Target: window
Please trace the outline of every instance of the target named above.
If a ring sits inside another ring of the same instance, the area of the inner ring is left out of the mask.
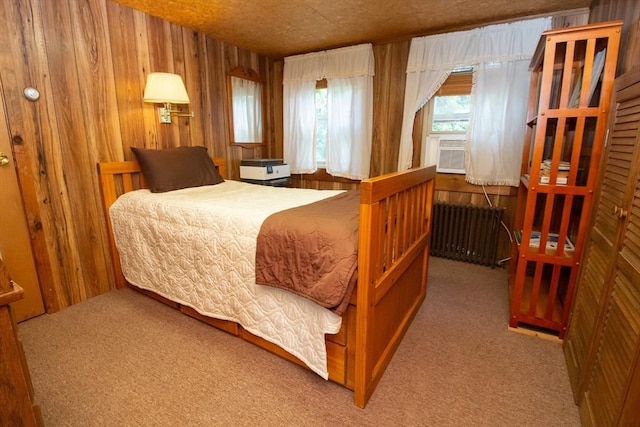
[[[471,95],[448,95],[446,96],[434,96],[433,101],[431,132],[466,132],[469,126],[471,102]]]
[[[325,170],[332,176],[356,180],[369,178],[372,136],[374,57],[371,43],[309,54],[286,57],[283,72],[283,156],[294,174],[306,174],[315,173],[318,169],[316,150],[316,137],[320,138],[319,147],[325,146],[325,153],[318,156],[325,159]],[[320,79],[327,79],[326,98],[321,90],[318,94],[319,107],[326,100],[326,108],[319,108],[322,112],[326,110],[326,132],[318,132],[315,103],[317,84]],[[322,137],[325,133],[326,138],[323,144]]]
[[[469,126],[471,111],[472,67],[457,67],[450,75],[433,97],[430,103],[430,132],[451,132],[465,134]]]
[[[465,67],[454,70],[445,82],[432,98],[429,103],[428,125],[426,129],[425,148],[424,152],[426,164],[436,164],[438,172],[465,174],[465,153],[466,135],[470,124],[471,114],[471,103],[472,67]]]

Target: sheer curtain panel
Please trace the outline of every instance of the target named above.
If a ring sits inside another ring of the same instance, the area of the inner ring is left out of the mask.
[[[302,174],[307,173],[313,173],[317,170],[315,155],[315,93],[316,81],[322,79],[323,71],[323,61],[322,56],[316,53],[312,53],[285,58],[283,73],[283,131],[284,145],[283,149],[284,161],[290,165],[292,173]]]
[[[475,67],[472,91],[474,103],[465,161],[466,181],[478,185],[491,185],[518,186],[520,173],[522,149],[524,140],[526,117],[527,97],[529,88],[530,76],[528,69],[529,60],[495,63],[482,63]]]

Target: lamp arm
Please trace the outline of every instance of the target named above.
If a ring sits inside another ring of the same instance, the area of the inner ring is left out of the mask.
[[[172,104],[170,103],[165,103],[165,107],[167,111],[169,114],[181,117],[194,117],[194,112],[180,112],[182,111],[172,109]]]
[[[171,123],[170,115],[181,117],[194,117],[194,112],[181,112],[177,110],[172,110],[172,104],[167,102],[168,103],[164,103],[164,108],[160,108],[158,112],[159,114],[161,124],[162,123]]]
[[[175,110],[172,110],[168,112],[172,115],[180,117],[194,117],[194,112],[179,112]]]

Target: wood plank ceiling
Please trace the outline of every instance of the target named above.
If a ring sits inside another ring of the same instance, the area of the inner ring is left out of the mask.
[[[385,0],[297,0],[293,1],[275,0],[248,1],[244,0],[114,0],[119,3],[206,34],[218,40],[261,54],[275,58],[280,58],[290,55],[363,43],[380,43],[396,41],[416,36],[466,29],[489,23],[494,23],[529,16],[548,14],[559,11],[589,7],[591,0],[405,0],[400,2]]]

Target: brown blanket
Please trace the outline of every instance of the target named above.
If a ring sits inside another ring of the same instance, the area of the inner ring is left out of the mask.
[[[333,309],[335,313],[342,314],[347,304],[356,279],[359,217],[359,191],[353,190],[313,203],[279,212],[268,217],[262,225],[258,236],[256,258],[256,283],[286,289],[310,299],[325,307]]]

